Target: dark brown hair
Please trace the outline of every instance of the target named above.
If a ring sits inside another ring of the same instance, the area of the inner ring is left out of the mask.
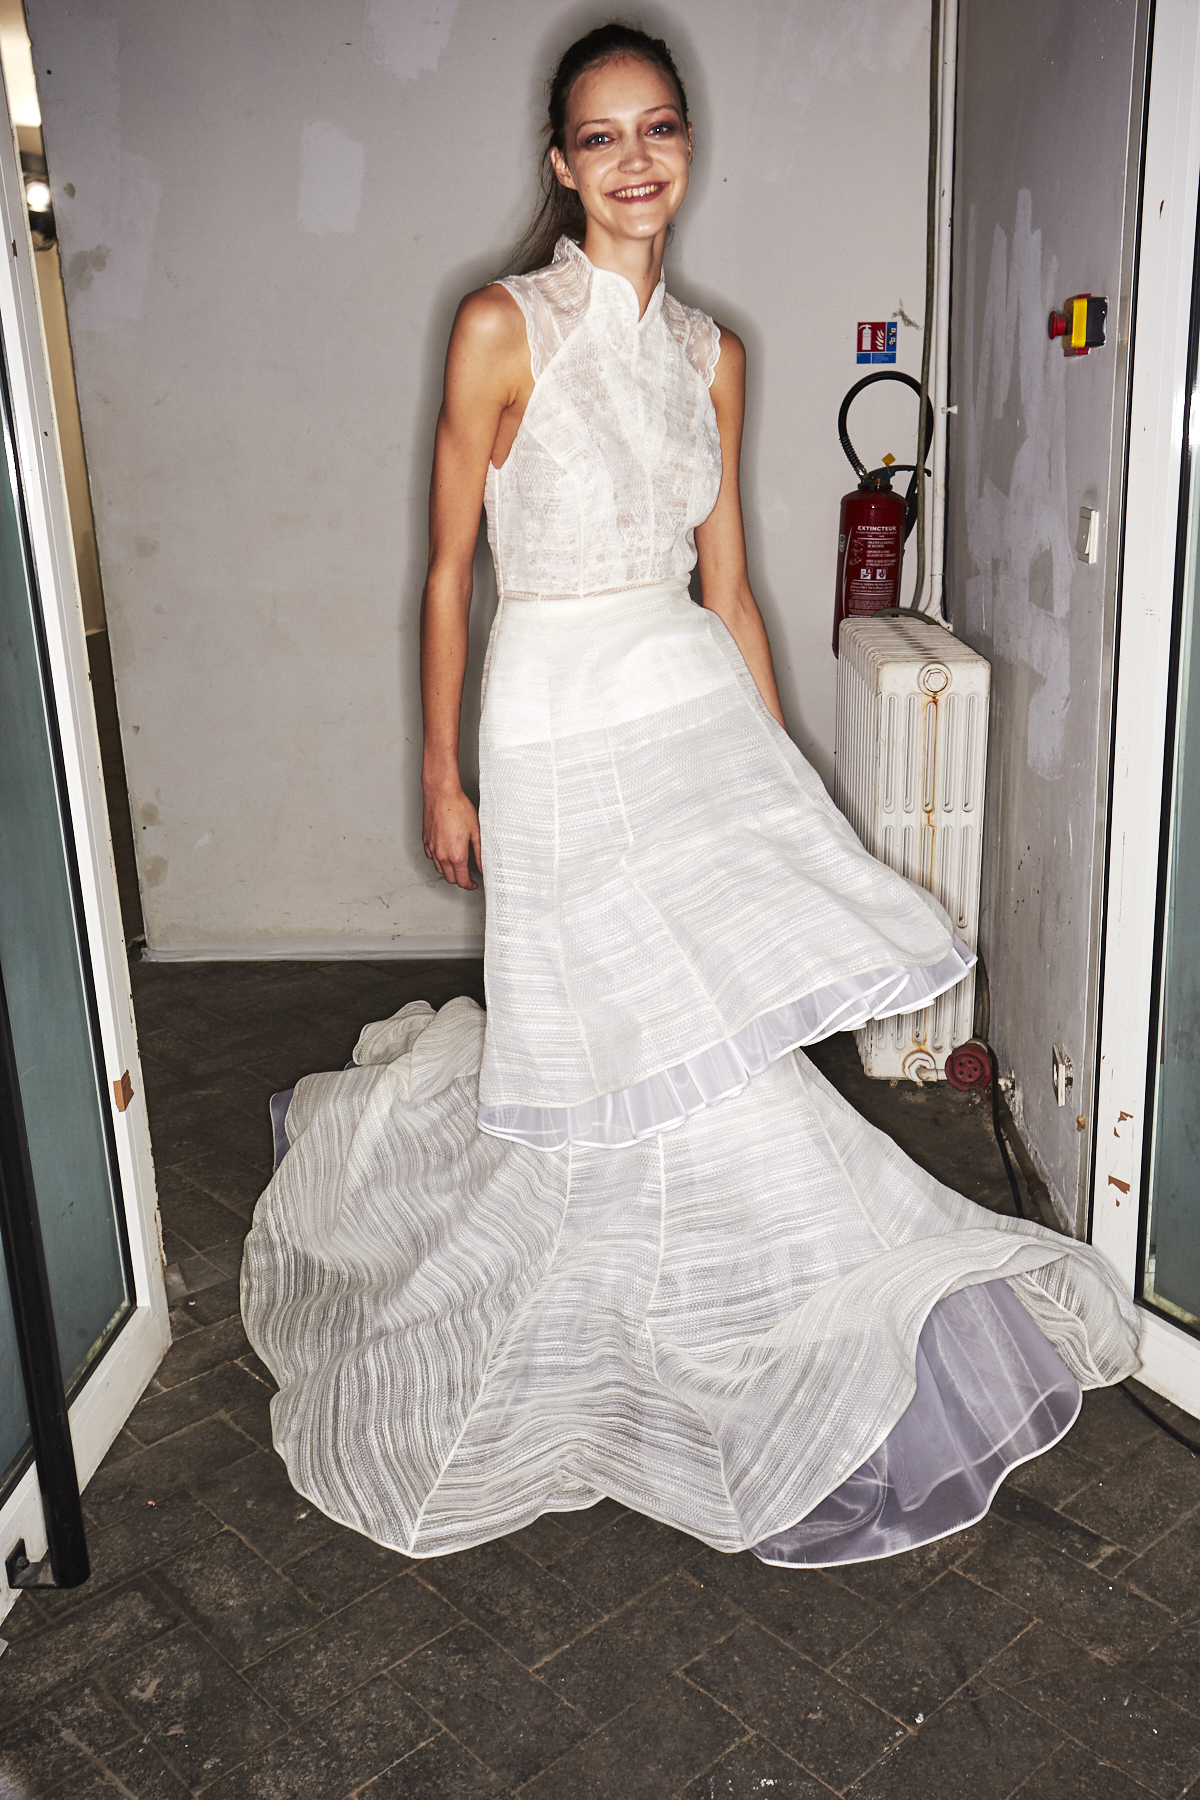
[[[565,155],[565,128],[571,92],[576,81],[588,69],[617,58],[631,57],[651,64],[666,76],[675,88],[684,127],[688,125],[687,101],[684,87],[667,43],[625,23],[613,21],[593,30],[566,49],[549,84],[545,148],[541,162],[541,199],[532,221],[514,253],[511,266],[521,274],[544,266],[552,260],[557,240],[564,234],[582,246],[586,227],[586,215],[577,191],[563,186],[556,177],[549,155],[553,147]]]

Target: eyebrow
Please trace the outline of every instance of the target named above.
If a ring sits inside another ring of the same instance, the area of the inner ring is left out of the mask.
[[[677,118],[681,117],[678,107],[673,103],[662,103],[656,106],[645,109],[638,116],[643,117],[655,112],[671,111]],[[590,119],[579,122],[576,129],[580,130],[598,125],[616,123],[614,119],[609,117]]]

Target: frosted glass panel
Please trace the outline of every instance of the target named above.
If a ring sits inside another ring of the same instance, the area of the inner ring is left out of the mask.
[[[46,705],[40,623],[14,490],[14,471],[6,398],[3,421],[5,462],[0,472],[0,960],[7,996],[64,1376],[69,1392],[80,1380],[128,1309],[130,1292],[101,1075],[96,1063],[92,1018],[82,958],[73,874],[64,828],[55,731]],[[0,1476],[22,1455],[27,1428],[6,1283],[0,1289]]]

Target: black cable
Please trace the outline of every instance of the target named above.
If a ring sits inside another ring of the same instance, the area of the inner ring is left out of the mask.
[[[1185,1435],[1156,1413],[1148,1406],[1124,1383],[1117,1384],[1128,1400],[1168,1435],[1184,1447],[1194,1456],[1200,1457],[1200,1444]]]
[[[999,1111],[999,1073],[996,1055],[990,1044],[986,1045],[992,1076],[991,1084],[993,1129],[1013,1196],[1018,1219],[1029,1220],[1012,1165],[1007,1145],[1001,1127]]]

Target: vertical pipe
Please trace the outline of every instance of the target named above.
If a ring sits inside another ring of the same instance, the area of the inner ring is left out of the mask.
[[[926,243],[922,349],[916,457],[918,465],[913,477],[917,500],[916,519],[917,563],[910,611],[922,611],[922,601],[927,570],[928,512],[924,471],[928,466],[931,443],[927,425],[934,328],[934,301],[937,274],[940,126],[942,82],[941,29],[946,0],[931,0],[926,203]]]
[[[18,1078],[18,1072],[3,979],[0,971],[0,1229],[46,1531],[51,1574],[55,1587],[74,1587],[87,1580],[90,1571],[68,1413]]]
[[[949,357],[952,207],[956,112],[956,77],[958,0],[941,0],[939,129],[935,260],[933,369],[930,390],[934,408],[934,440],[932,460],[932,489],[928,539],[929,596],[925,609],[935,619],[943,614],[947,444],[949,388]]]

